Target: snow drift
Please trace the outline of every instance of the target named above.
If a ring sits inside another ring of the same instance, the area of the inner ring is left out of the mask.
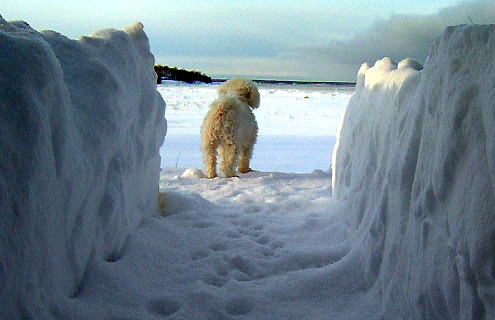
[[[51,31],[36,32],[23,22],[8,23],[0,16],[0,292],[0,318],[49,318],[57,315],[60,303],[77,295],[88,264],[93,259],[115,259],[131,230],[138,226],[143,216],[158,212],[157,198],[160,158],[158,152],[165,136],[164,102],[156,90],[156,76],[153,69],[154,61],[143,26],[138,23],[123,31],[104,30],[75,41]]]
[[[383,318],[424,319],[490,319],[495,317],[495,125],[495,25],[449,27],[441,38],[434,43],[424,68],[412,60],[406,60],[398,64],[387,58],[377,62],[374,67],[364,64],[359,71],[356,93],[349,102],[334,155],[333,178],[334,195],[345,203],[356,232],[352,254],[360,257],[363,283],[382,297],[381,312]]]

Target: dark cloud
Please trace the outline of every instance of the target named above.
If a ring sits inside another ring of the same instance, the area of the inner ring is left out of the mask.
[[[377,21],[372,28],[348,41],[334,41],[325,46],[300,48],[295,50],[305,56],[307,62],[319,65],[319,69],[324,71],[320,73],[320,77],[329,77],[342,80],[354,81],[358,69],[363,62],[373,63],[377,60],[387,56],[395,60],[401,60],[405,58],[412,58],[424,63],[433,41],[441,35],[447,26],[461,24],[471,24],[470,19],[477,24],[486,24],[495,23],[495,1],[485,1],[467,2],[441,10],[437,14],[424,16],[416,15],[393,15],[389,19]]]

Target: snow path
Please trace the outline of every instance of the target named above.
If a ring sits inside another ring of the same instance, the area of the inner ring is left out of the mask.
[[[331,175],[318,170],[310,174],[294,174],[253,172],[234,179],[217,178],[212,180],[181,178],[181,169],[164,169],[161,174],[160,190],[167,192],[170,216],[145,218],[141,226],[129,238],[120,256],[114,261],[100,261],[91,266],[84,286],[76,299],[88,317],[86,305],[100,306],[93,309],[97,318],[159,318],[167,315],[169,319],[202,319],[265,318],[276,319],[327,318],[333,312],[342,316],[353,309],[350,304],[371,304],[373,299],[360,293],[348,269],[339,273],[339,260],[348,254],[350,230],[345,218],[337,216],[338,206],[331,197]],[[369,305],[367,309],[371,315],[377,311]],[[341,284],[348,280],[352,288]],[[108,296],[116,297],[109,301]]]

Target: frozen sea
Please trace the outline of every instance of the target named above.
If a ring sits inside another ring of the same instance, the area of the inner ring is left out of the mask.
[[[336,141],[336,132],[348,102],[354,91],[354,87],[328,84],[306,84],[264,83],[258,85],[261,97],[261,107],[254,111],[259,127],[258,141],[255,147],[251,167],[257,171],[274,172],[309,173],[317,169],[328,171],[330,167],[333,148]],[[189,84],[167,81],[157,87],[167,104],[166,115],[168,130],[164,145],[161,149],[161,168],[203,168],[202,154],[200,148],[200,130],[202,122],[211,102],[218,96],[216,91],[220,84]]]

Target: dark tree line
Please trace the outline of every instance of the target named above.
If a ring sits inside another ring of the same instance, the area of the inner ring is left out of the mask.
[[[199,71],[191,71],[183,69],[179,69],[175,67],[171,67],[159,65],[156,65],[154,68],[157,75],[157,83],[160,84],[164,80],[170,80],[181,81],[189,83],[199,82],[208,83],[212,83],[212,78],[203,73]]]

